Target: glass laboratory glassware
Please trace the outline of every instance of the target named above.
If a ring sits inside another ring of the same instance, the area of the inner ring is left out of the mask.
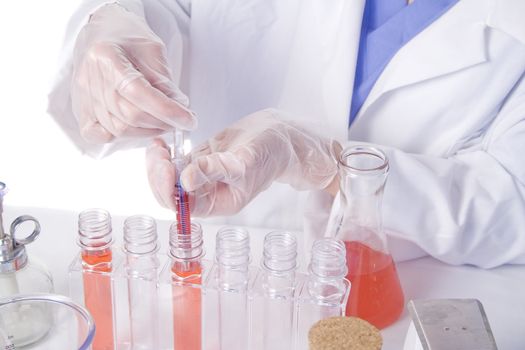
[[[315,241],[312,248],[311,257],[307,279],[303,286],[298,299],[297,322],[297,340],[296,338],[297,349],[308,349],[308,333],[310,329],[317,321],[330,317],[344,315],[344,312],[350,288],[349,282],[344,278],[347,272],[345,244],[342,241],[331,238],[323,238]]]
[[[178,221],[172,224],[170,228],[170,259],[168,268],[172,289],[173,336],[173,350],[200,350],[202,346],[202,278],[204,270],[207,265],[203,261],[204,253],[202,229],[198,223],[191,223],[191,233],[187,235],[187,230],[181,230]]]
[[[279,350],[288,350],[294,348],[293,342],[294,326],[294,298],[297,285],[296,275],[297,261],[297,241],[295,235],[289,232],[281,231],[275,231],[269,233],[265,236],[261,266],[254,283],[251,303],[252,307],[250,341],[250,349]]]
[[[40,337],[30,344],[22,347],[27,350],[70,350],[74,349],[83,350],[89,350],[95,331],[95,324],[90,314],[83,308],[66,297],[50,294],[32,294],[30,295],[18,295],[0,299],[0,349],[12,350],[21,348],[7,335],[12,332],[14,326],[18,327],[22,326],[31,330],[42,329],[46,330]],[[18,319],[21,325],[15,325]]]
[[[208,350],[248,350],[249,326],[248,299],[248,288],[251,274],[249,265],[250,257],[249,232],[241,227],[224,227],[217,232],[215,262],[207,280],[204,290],[206,294],[205,298],[204,309],[207,313],[203,324],[204,344],[204,349]]]
[[[401,314],[404,306],[404,297],[393,259],[388,250],[386,239],[382,229],[382,197],[389,169],[388,159],[382,151],[376,148],[365,146],[354,146],[343,149],[339,161],[340,189],[340,210],[335,220],[334,228],[336,237],[344,241],[348,271],[347,277],[352,287],[346,310],[346,316],[358,316],[381,329],[395,322]]]
[[[3,212],[3,198],[7,191],[4,183],[0,182],[0,298],[11,297],[18,294],[43,293],[53,292],[53,281],[50,273],[44,266],[32,257],[28,257],[26,245],[33,242],[38,236],[40,232],[40,225],[37,219],[27,214],[16,218],[12,223],[8,234],[4,229],[2,216]],[[30,303],[26,303],[26,308],[19,313],[14,312],[10,321],[6,336],[10,338],[17,348],[33,343],[46,334],[50,326],[48,313],[36,306],[32,307]],[[32,232],[24,238],[19,238],[18,232],[22,231],[25,223],[32,223],[34,227]],[[29,326],[29,323],[20,322],[20,317],[27,317],[30,322],[34,322],[34,327]]]
[[[132,349],[136,350],[159,349],[158,320],[158,299],[157,294],[158,272],[160,263],[157,254],[159,249],[157,237],[157,229],[155,220],[151,217],[142,215],[136,215],[127,218],[124,223],[123,232],[123,244],[124,260],[115,273],[113,281],[114,295],[115,329],[118,349]]]
[[[78,226],[80,253],[70,266],[69,277],[70,296],[77,302],[86,307],[93,317],[96,324],[97,330],[93,343],[93,350],[114,350],[115,335],[113,311],[114,297],[112,282],[112,275],[122,261],[121,255],[116,254],[112,249],[112,227],[110,214],[102,209],[89,209],[79,213]]]

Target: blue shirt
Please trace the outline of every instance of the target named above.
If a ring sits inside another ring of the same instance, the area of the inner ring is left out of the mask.
[[[373,86],[388,63],[401,47],[437,19],[459,0],[416,0],[411,4],[407,6],[407,0],[366,0],[362,23],[361,34],[350,113],[350,124],[352,123]]]

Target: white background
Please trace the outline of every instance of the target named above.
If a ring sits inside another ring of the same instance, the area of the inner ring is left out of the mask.
[[[79,0],[61,0],[47,1],[31,0],[27,1],[4,1],[0,10],[0,114],[0,180],[8,185],[10,191],[5,201],[7,205],[59,208],[77,211],[90,207],[103,207],[115,214],[127,215],[141,213],[169,219],[172,214],[158,205],[150,191],[145,173],[144,149],[118,152],[102,160],[95,160],[81,154],[72,144],[47,112],[47,99],[58,65],[58,59],[68,19],[80,2]]]

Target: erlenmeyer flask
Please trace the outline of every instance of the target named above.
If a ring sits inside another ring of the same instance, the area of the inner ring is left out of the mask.
[[[354,146],[343,149],[339,162],[340,186],[340,197],[341,201],[340,210],[333,223],[336,237],[344,241],[346,249],[348,272],[347,278],[351,281],[350,294],[346,310],[346,315],[357,316],[367,321],[381,329],[395,322],[399,317],[404,307],[404,297],[397,273],[396,268],[387,246],[386,238],[382,230],[382,216],[381,203],[389,168],[387,157],[381,150],[366,146]]]

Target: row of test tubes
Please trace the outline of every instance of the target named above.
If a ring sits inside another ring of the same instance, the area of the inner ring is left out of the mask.
[[[344,315],[350,285],[345,278],[347,269],[344,244],[334,239],[325,238],[316,241],[312,248],[308,273],[297,273],[297,239],[292,233],[281,231],[268,233],[265,237],[261,264],[253,264],[250,260],[250,240],[248,230],[236,227],[226,227],[217,231],[215,257],[213,261],[205,259],[202,227],[196,222],[191,223],[191,234],[181,233],[175,222],[170,228],[169,251],[167,255],[159,253],[155,220],[147,216],[132,216],[125,220],[122,249],[116,249],[112,239],[110,214],[103,210],[95,209],[82,212],[79,217],[79,243],[81,250],[70,265],[69,272],[70,296],[90,311],[97,325],[92,350],[132,349],[225,350],[269,349],[276,350],[308,350],[307,334],[311,326],[320,319]]]

